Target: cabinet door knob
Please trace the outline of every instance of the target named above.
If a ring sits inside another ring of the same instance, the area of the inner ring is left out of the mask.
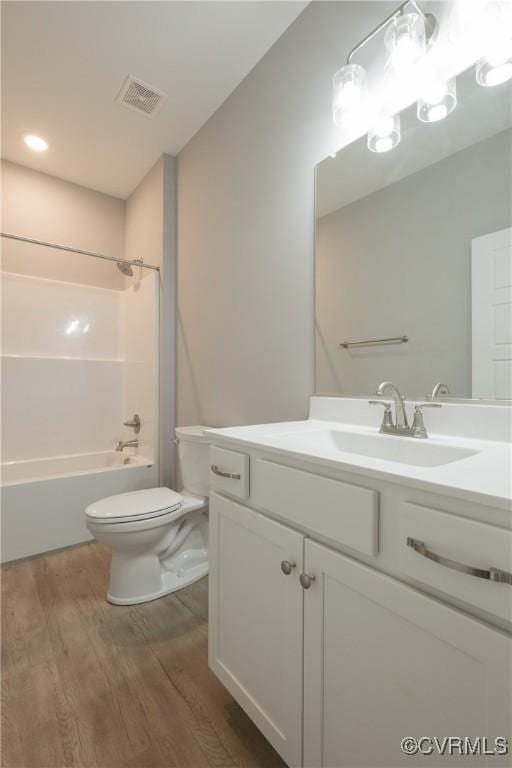
[[[315,576],[304,573],[301,573],[299,579],[301,585],[303,589],[308,589],[310,588],[313,581],[315,580]]]
[[[290,575],[292,571],[296,566],[297,565],[293,562],[288,561],[284,559],[281,563],[281,569],[284,575]]]

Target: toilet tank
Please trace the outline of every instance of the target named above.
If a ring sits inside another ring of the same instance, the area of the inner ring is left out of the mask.
[[[180,472],[184,491],[200,496],[209,496],[209,442],[203,431],[208,427],[200,426],[177,427],[175,431],[178,442],[178,452]]]

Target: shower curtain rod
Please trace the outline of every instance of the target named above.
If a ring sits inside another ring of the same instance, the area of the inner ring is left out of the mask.
[[[144,263],[142,260],[138,260],[132,261],[105,255],[100,253],[92,252],[35,239],[12,234],[8,233],[0,232],[1,237],[14,240],[70,252],[102,259],[108,261],[142,267],[156,271],[160,271],[160,267]]]

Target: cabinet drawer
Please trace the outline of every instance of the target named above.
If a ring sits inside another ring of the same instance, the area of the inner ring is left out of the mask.
[[[212,446],[210,449],[210,482],[211,488],[239,499],[247,499],[249,496],[249,457],[248,455]]]
[[[374,490],[334,480],[260,459],[253,462],[252,493],[251,497],[254,504],[275,514],[282,518],[327,538],[368,555],[376,555],[378,551],[378,493]]]
[[[512,585],[489,579],[493,568],[509,574],[512,570],[512,531],[461,517],[435,509],[425,507],[404,501],[401,505],[400,518],[400,566],[402,571],[410,577],[508,621],[512,620]]]

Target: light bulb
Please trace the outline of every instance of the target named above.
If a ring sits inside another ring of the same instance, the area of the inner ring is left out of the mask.
[[[390,24],[386,33],[385,42],[389,52],[389,63],[396,71],[404,71],[419,62],[424,56],[426,52],[426,33],[424,19],[418,14],[413,13],[396,17]]]
[[[457,104],[456,83],[455,77],[447,82],[439,81],[434,81],[428,84],[423,90],[423,96],[418,100],[417,109],[417,116],[420,121],[427,123],[437,122],[447,117],[455,108]]]
[[[380,153],[390,151],[393,147],[393,142],[391,137],[384,137],[382,138],[378,138],[375,143],[375,152]]]
[[[24,136],[24,141],[27,146],[32,150],[38,152],[42,152],[48,150],[48,144],[42,137],[32,134],[28,134]]]
[[[390,151],[399,144],[401,138],[400,123],[400,117],[397,113],[397,115],[380,119],[372,130],[368,134],[368,149],[373,152],[378,153],[382,153]]]
[[[408,37],[404,35],[397,38],[392,56],[393,60],[393,64],[396,69],[402,69],[407,67],[413,65],[417,58],[417,51],[415,43]]]
[[[428,122],[436,122],[441,120],[448,116],[448,112],[447,108],[445,104],[440,104],[429,108],[427,112],[428,116]]]
[[[476,72],[476,79],[478,84],[487,87],[491,87],[499,85],[506,82],[512,78],[512,39],[504,35],[500,35],[498,39],[494,39],[493,44],[488,53],[477,65]]]
[[[342,108],[347,110],[351,110],[359,104],[362,96],[360,88],[354,82],[348,82],[341,91],[339,95],[339,103]]]
[[[335,74],[333,78],[333,96],[332,105],[334,122],[338,125],[346,124],[347,118],[354,119],[356,113],[362,106],[365,98],[366,88],[366,73],[363,67],[357,64],[347,64],[339,69]]]
[[[512,62],[507,62],[499,66],[490,67],[487,63],[477,70],[477,82],[481,85],[487,87],[491,87],[503,84],[512,78]]]

